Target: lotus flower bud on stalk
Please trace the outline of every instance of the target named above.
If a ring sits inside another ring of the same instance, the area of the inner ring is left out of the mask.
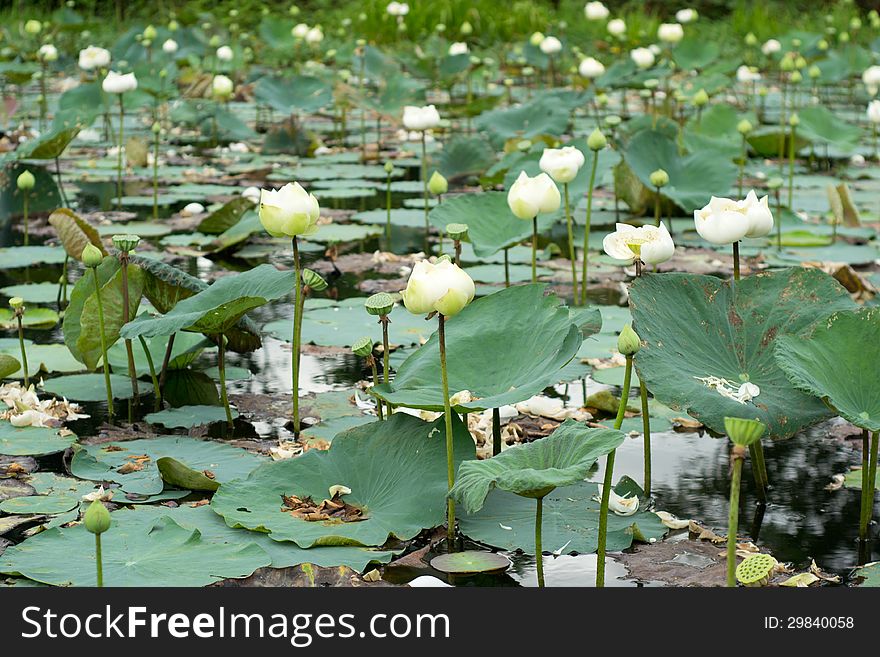
[[[26,22],[24,28],[26,33],[32,36],[38,35],[42,29],[42,25],[40,21],[35,19],[31,19]]]
[[[744,173],[744,169],[748,156],[748,135],[752,132],[753,128],[752,123],[746,119],[742,119],[737,125],[737,130],[741,137],[741,151],[739,160],[738,183],[738,195],[742,195]]]
[[[532,237],[532,283],[537,282],[537,270],[536,265],[538,234],[537,219],[538,215],[554,212],[559,208],[561,201],[560,193],[552,179],[545,172],[531,178],[522,170],[508,192],[507,201],[511,212],[519,219],[532,221],[533,232]]]
[[[455,257],[455,264],[462,267],[461,254],[461,242],[468,239],[468,228],[467,224],[457,223],[451,223],[446,225],[446,231],[452,241],[453,241]]]
[[[424,240],[425,252],[429,252],[429,222],[427,162],[426,147],[426,131],[440,125],[440,115],[433,104],[421,107],[413,106],[404,106],[402,121],[406,130],[421,132],[421,176],[423,183],[423,196],[425,231]]]
[[[96,583],[97,587],[103,587],[103,572],[102,555],[101,534],[105,533],[111,526],[111,519],[110,514],[101,500],[97,499],[90,504],[83,517],[83,523],[88,531],[95,535],[96,573]]]
[[[9,301],[9,305],[12,310],[17,322],[20,351],[22,359],[23,378],[25,390],[29,387],[29,375],[27,355],[26,350],[23,331],[23,318],[25,310],[24,301],[21,297],[12,297]]]
[[[763,237],[772,230],[774,221],[773,216],[769,208],[767,195],[759,199],[753,189],[743,201],[735,201],[726,198],[712,197],[709,204],[694,212],[694,219],[697,232],[704,239],[713,244],[733,244],[734,281],[739,279],[739,241],[745,237],[752,238]]]
[[[108,407],[108,421],[112,422],[114,413],[113,398],[108,357],[108,347],[106,337],[103,303],[101,296],[101,289],[97,269],[103,261],[104,256],[100,249],[92,244],[88,244],[83,250],[80,258],[84,265],[91,270],[91,274],[94,280],[95,292],[101,344],[103,369]]]
[[[797,127],[800,123],[798,113],[792,113],[789,118],[789,149],[788,153],[789,167],[788,196],[788,204],[789,208],[793,208],[793,185],[794,173],[795,147]]]
[[[587,301],[588,279],[589,243],[592,207],[592,201],[599,156],[599,152],[607,146],[607,138],[597,126],[589,136],[587,140],[587,145],[593,155],[590,176],[587,191],[587,198],[586,217],[583,247],[584,251],[580,284],[580,304],[585,306]]]
[[[29,202],[31,191],[35,185],[35,176],[29,170],[25,170],[16,178],[16,185],[18,190],[22,192],[23,227],[24,231],[24,246],[29,246]]]
[[[128,278],[129,254],[134,251],[140,241],[140,237],[136,235],[126,234],[112,236],[113,244],[119,252],[118,256],[121,266],[121,274],[123,305],[122,312],[124,325],[130,321],[130,304]],[[137,372],[134,359],[131,339],[126,338],[125,344],[128,360],[128,366],[132,392],[136,401],[138,398]],[[131,404],[129,408],[131,417]]]

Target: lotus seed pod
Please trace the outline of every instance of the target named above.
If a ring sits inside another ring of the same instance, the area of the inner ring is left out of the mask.
[[[88,244],[83,250],[80,258],[84,265],[90,268],[94,268],[100,265],[104,256],[99,248],[92,244]]]
[[[643,85],[644,88],[650,90],[658,88],[660,81],[655,78],[644,80]]]
[[[617,348],[620,353],[625,356],[630,356],[636,354],[640,349],[640,339],[637,333],[632,328],[631,324],[626,324],[618,337]]]
[[[607,140],[603,133],[597,128],[589,135],[587,142],[588,148],[593,151],[599,151],[603,149],[607,146]]]
[[[662,169],[658,169],[651,173],[649,177],[651,184],[655,187],[659,188],[664,186],[669,183],[669,178],[668,173]]]
[[[604,121],[606,125],[612,128],[616,127],[621,124],[622,120],[620,116],[616,115],[609,115],[605,117]]]
[[[100,500],[94,500],[87,509],[84,515],[84,523],[86,528],[90,533],[97,534],[101,534],[107,531],[111,525],[111,518],[109,512]]]
[[[428,188],[431,193],[435,195],[440,195],[445,194],[448,190],[448,182],[445,177],[441,175],[438,171],[434,171],[429,180],[428,184]]]
[[[759,587],[768,584],[771,576],[778,563],[776,559],[769,554],[761,553],[756,553],[748,556],[738,565],[735,572],[737,580],[745,586],[752,587]]]
[[[742,418],[726,417],[724,419],[725,430],[731,441],[740,446],[746,447],[757,442],[763,436],[766,431],[766,426],[758,420]]]
[[[693,104],[697,107],[701,107],[707,104],[709,100],[708,94],[705,89],[701,89],[697,91],[693,97]]]
[[[17,310],[23,307],[24,302],[23,298],[19,297],[12,297],[9,301],[9,305],[13,310]]]
[[[365,308],[368,314],[376,316],[388,316],[392,311],[395,304],[395,299],[390,293],[380,292],[369,297],[365,302]]]
[[[457,241],[462,241],[468,239],[468,225],[460,223],[451,223],[446,225],[446,231],[450,238]]]
[[[126,234],[122,235],[112,235],[112,241],[115,247],[120,251],[126,253],[130,253],[135,250],[141,238],[137,235]]]
[[[774,177],[768,180],[767,185],[768,189],[774,190],[778,189],[782,187],[784,183],[783,179],[780,177]]]
[[[352,344],[351,349],[354,354],[363,357],[371,356],[373,343],[371,338],[366,336],[357,340]]]
[[[789,125],[793,127],[797,127],[800,123],[798,114],[793,112],[789,118]]]
[[[17,185],[18,189],[23,190],[28,190],[32,189],[35,185],[35,176],[28,170],[24,170],[17,178]]]
[[[326,289],[328,286],[327,282],[317,273],[311,269],[305,268],[302,273],[302,277],[304,284],[314,291],[320,292]]]
[[[744,136],[749,134],[753,130],[753,126],[751,122],[746,119],[742,119],[737,125],[737,130],[740,134]]]

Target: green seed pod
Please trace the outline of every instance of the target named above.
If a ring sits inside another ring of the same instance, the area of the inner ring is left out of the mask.
[[[302,273],[302,277],[304,284],[314,291],[320,292],[326,289],[328,286],[327,282],[317,273],[310,269],[304,268]]]
[[[661,188],[669,183],[669,178],[668,174],[665,170],[661,169],[657,169],[650,174],[649,179],[651,183],[654,187]]]
[[[768,189],[775,190],[780,188],[784,185],[784,180],[780,177],[774,177],[768,180],[767,185]]]
[[[157,121],[152,124],[151,129],[152,133],[155,134],[159,134],[161,131],[161,124]]]
[[[744,136],[749,134],[753,130],[753,126],[751,122],[746,119],[742,119],[737,125],[737,130],[740,134]]]
[[[607,140],[603,133],[597,128],[589,135],[587,142],[588,148],[593,151],[599,151],[603,149],[607,146]]]
[[[725,429],[732,442],[740,446],[746,447],[757,442],[763,436],[766,431],[766,426],[758,420],[742,418],[729,417],[725,417],[724,420]]]
[[[617,127],[622,121],[621,117],[617,115],[608,115],[603,119],[606,125],[612,128]]]
[[[764,586],[769,583],[770,577],[773,571],[778,564],[777,560],[769,554],[761,553],[756,553],[748,556],[738,565],[735,572],[737,580],[745,586],[752,587],[757,587]]]
[[[97,534],[101,534],[107,531],[111,525],[111,518],[109,512],[100,500],[94,500],[87,509],[84,515],[84,523],[86,528],[90,533]]]
[[[602,108],[606,107],[608,104],[610,99],[606,93],[601,93],[596,96],[596,102],[599,107]]]
[[[23,307],[24,302],[23,298],[19,297],[12,297],[9,301],[9,305],[13,310],[17,310]]]
[[[704,106],[708,103],[709,99],[708,93],[702,88],[694,94],[692,101],[695,107],[700,107]]]
[[[660,82],[657,78],[652,78],[644,81],[642,86],[646,89],[651,90],[655,89],[659,87]]]
[[[445,194],[448,190],[448,181],[439,172],[435,170],[428,181],[428,189],[432,194],[437,195]]]
[[[33,174],[29,171],[25,169],[17,178],[17,185],[18,189],[23,190],[28,190],[32,189],[35,185],[35,178]]]
[[[92,244],[88,244],[83,250],[80,258],[84,265],[90,268],[95,268],[100,265],[104,257],[100,249]]]
[[[620,353],[625,356],[630,356],[636,354],[640,349],[640,339],[637,333],[632,328],[631,324],[626,324],[618,337],[617,348]]]
[[[137,246],[140,240],[140,236],[128,234],[124,234],[122,235],[112,235],[112,241],[115,247],[120,251],[126,253],[132,252]]]
[[[446,231],[451,239],[459,241],[466,240],[468,236],[468,225],[461,223],[451,223],[446,225]]]
[[[376,316],[387,316],[392,312],[395,303],[395,299],[390,293],[380,292],[369,297],[365,302],[364,306],[368,314]]]
[[[371,338],[366,336],[357,340],[352,344],[351,349],[354,354],[363,357],[371,356],[373,343]]]

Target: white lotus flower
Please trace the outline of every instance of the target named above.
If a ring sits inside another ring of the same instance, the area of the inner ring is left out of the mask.
[[[120,94],[137,89],[138,84],[134,73],[120,74],[110,70],[102,83],[102,88],[104,92],[114,94]]]
[[[630,56],[633,62],[641,69],[646,69],[651,67],[655,61],[655,56],[651,49],[642,47],[634,49],[630,52]]]
[[[294,26],[291,31],[292,36],[298,39],[304,39],[310,29],[308,25],[304,23],[299,23]]]
[[[309,29],[305,36],[305,42],[311,45],[316,45],[323,41],[324,37],[323,32],[320,27],[316,26]]]
[[[650,264],[658,264],[669,260],[674,253],[675,245],[665,225],[661,222],[659,227],[649,225],[638,227],[620,223],[616,224],[615,232],[607,234],[603,240],[603,249],[611,257],[618,260],[633,262],[636,258]]]
[[[214,97],[222,100],[227,99],[232,96],[234,88],[234,83],[230,78],[224,75],[215,75],[212,81],[212,93]]]
[[[469,51],[467,43],[463,42],[456,42],[451,44],[448,50],[448,55],[453,56],[467,54]]]
[[[867,86],[876,88],[876,87],[880,86],[880,65],[873,65],[865,70],[862,75],[862,81]]]
[[[768,198],[766,195],[758,199],[754,190],[750,190],[746,198],[740,202],[746,213],[746,216],[749,223],[749,227],[746,237],[751,238],[755,238],[764,236],[770,233],[774,224],[774,219],[771,211],[769,207]]]
[[[590,1],[592,2],[587,2],[584,8],[585,17],[589,20],[594,21],[604,20],[608,17],[610,13],[607,7],[602,2],[596,1]]]
[[[539,47],[544,54],[551,55],[558,53],[562,50],[562,44],[559,39],[553,36],[546,36],[541,42]]]
[[[195,202],[191,202],[182,209],[180,213],[183,216],[192,216],[202,214],[206,211],[205,207],[201,203]]]
[[[221,61],[228,62],[232,60],[234,56],[232,49],[228,45],[224,45],[219,47],[216,51],[216,55],[217,59]]]
[[[620,516],[630,516],[635,514],[639,508],[639,500],[637,496],[619,496],[613,489],[609,491],[609,510]],[[602,495],[602,484],[599,487],[599,494]]]
[[[557,186],[545,172],[531,178],[522,170],[519,176],[508,192],[507,199],[508,205],[515,216],[524,220],[531,220],[539,214],[553,212],[559,208],[561,201],[561,197]]]
[[[173,54],[177,52],[178,48],[178,43],[174,39],[168,38],[162,45],[162,49],[164,53],[169,54]]]
[[[869,104],[867,108],[867,117],[870,122],[874,124],[880,124],[880,100],[872,100]]]
[[[438,312],[447,317],[456,315],[473,300],[475,293],[475,285],[470,276],[459,267],[444,257],[436,265],[424,259],[415,264],[405,289],[400,293],[408,311],[414,314],[427,314],[433,312]]]
[[[58,58],[58,53],[57,49],[54,45],[50,44],[44,44],[39,48],[38,53],[38,57],[41,61],[48,62],[55,62]]]
[[[591,57],[586,57],[580,63],[578,69],[579,74],[584,78],[593,79],[597,78],[605,73],[605,66],[595,58]]]
[[[316,196],[307,192],[298,182],[285,184],[280,190],[261,190],[259,213],[261,223],[268,233],[274,237],[292,237],[300,235],[309,235],[314,233],[318,230],[317,221],[320,215],[320,209]]]
[[[774,39],[770,39],[764,43],[761,48],[763,54],[768,56],[775,53],[779,52],[781,49],[781,44],[778,40]]]
[[[760,81],[762,78],[761,74],[755,69],[746,65],[740,65],[737,70],[736,75],[738,82],[745,84],[746,83],[754,83]]]
[[[87,71],[109,67],[111,60],[111,53],[106,49],[90,45],[79,52],[78,65],[80,69]]]
[[[684,35],[683,25],[676,23],[662,23],[658,29],[658,37],[660,41],[670,44],[675,44],[681,41]]]
[[[607,30],[610,34],[614,36],[619,37],[625,34],[627,28],[624,19],[615,18],[608,22],[607,26]]]
[[[686,24],[694,21],[698,18],[698,14],[696,10],[692,8],[680,9],[682,10],[677,11],[675,15],[676,21],[682,24]]]
[[[703,239],[714,244],[731,244],[744,238],[749,231],[750,227],[749,220],[741,203],[727,198],[713,196],[708,204],[701,209],[693,211],[696,230]]]
[[[585,163],[584,154],[577,148],[570,146],[557,149],[545,148],[539,162],[540,169],[546,173],[557,183],[569,183],[576,177],[579,170]]]
[[[403,125],[407,130],[424,131],[438,126],[440,122],[440,117],[438,112],[434,105],[428,105],[423,107],[411,106],[405,106],[403,114]]]
[[[394,1],[392,1],[386,6],[386,11],[389,15],[400,18],[406,16],[409,12],[410,9],[408,4]]]

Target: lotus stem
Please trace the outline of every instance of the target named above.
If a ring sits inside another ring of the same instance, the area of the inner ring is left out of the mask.
[[[160,131],[156,130],[154,137],[154,150],[153,173],[153,216],[154,220],[158,219],[158,165],[160,145]]]
[[[121,211],[122,207],[121,201],[123,194],[123,184],[122,179],[124,139],[124,111],[123,94],[118,94],[119,100],[120,121],[117,160],[117,210]]]
[[[230,431],[234,430],[234,424],[228,397],[226,382],[225,357],[225,347],[226,341],[225,336],[220,335],[218,350],[218,366],[220,382],[220,390],[222,403],[223,403],[228,425]]]
[[[160,410],[159,382],[158,381],[152,356],[143,336],[138,336],[141,345],[147,361],[152,382],[154,389],[154,407],[156,411]]]
[[[651,468],[652,464],[651,445],[651,433],[650,420],[647,391],[645,383],[640,378],[640,387],[641,407],[643,427],[644,470],[644,490],[646,497],[651,497]]]
[[[387,176],[386,185],[386,238],[388,251],[391,251],[391,177],[391,173],[389,172]]]
[[[427,167],[426,152],[426,130],[421,130],[421,174],[423,185],[423,194],[424,214],[425,232],[424,239],[426,256],[429,254],[429,226],[428,189]]]
[[[24,246],[29,246],[29,196],[30,190],[24,190],[23,197],[23,216],[24,238]]]
[[[868,530],[872,515],[878,451],[878,432],[873,433],[873,440],[869,440],[870,435],[868,431],[863,428],[862,437],[862,483],[859,534],[859,541],[868,541]]]
[[[543,588],[545,584],[543,566],[542,533],[542,517],[543,497],[537,497],[536,502],[535,529],[535,552],[537,576],[537,583],[538,587]]]
[[[292,245],[295,275],[295,286],[292,355],[292,398],[293,428],[294,438],[298,439],[300,431],[299,402],[300,346],[302,296],[301,266],[297,239],[295,235],[292,239]]]
[[[391,321],[387,314],[380,317],[379,321],[382,326],[383,340],[383,381],[386,386],[389,382],[389,362],[390,354],[389,331],[388,325],[389,325]],[[386,402],[387,408],[387,414],[389,418],[391,417],[393,410],[390,402]]]
[[[613,472],[616,450],[612,450],[607,456],[601,496],[598,533],[596,588],[604,587],[605,581],[605,562],[607,538],[607,530],[610,494],[613,480]],[[614,425],[614,430],[619,430],[624,418],[630,390],[633,359],[632,355],[627,355],[622,395]]]
[[[455,264],[462,268],[461,253],[461,240],[457,239],[454,242]]]
[[[538,235],[537,216],[534,216],[532,222],[533,227],[532,242],[531,276],[531,282],[536,284],[537,280],[536,259],[537,251]]]
[[[120,255],[122,283],[123,309],[123,324],[130,322],[130,307],[128,281],[128,268],[129,258],[128,253],[123,251]],[[129,374],[133,396],[136,400],[139,395],[137,380],[137,374],[134,359],[132,343],[131,339],[125,339],[124,343],[127,355]]]
[[[878,145],[877,134],[877,124],[872,121],[872,148],[875,160],[880,159],[880,156],[878,156],[878,148],[877,143]]]
[[[782,219],[781,210],[781,199],[780,190],[777,188],[774,192],[775,197],[776,215],[776,233],[777,251],[782,251],[781,234]],[[835,230],[835,237],[832,242],[836,241],[836,227]]]
[[[366,108],[362,106],[360,114],[361,160],[365,162],[367,158],[366,151]],[[358,77],[359,95],[362,102],[364,98],[363,94],[365,71],[365,52],[363,49],[361,52],[359,79]]]
[[[23,376],[24,386],[26,390],[29,386],[29,371],[23,331],[23,309],[20,308],[15,311],[17,321],[19,342],[22,360]]]
[[[567,228],[569,248],[569,256],[571,264],[573,305],[577,305],[579,298],[577,276],[576,257],[573,233],[573,224],[570,209],[569,183],[563,183],[564,194],[565,212]]]
[[[749,450],[755,482],[757,489],[757,493],[760,503],[765,503],[767,498],[766,489],[769,481],[766,469],[763,446],[760,439],[749,446]]]
[[[742,447],[734,446],[733,453],[733,469],[731,481],[729,505],[727,552],[727,587],[736,587],[735,569],[736,565],[737,534],[741,477],[745,451]]]
[[[379,385],[379,376],[375,358],[372,354],[367,357],[367,362],[372,371],[373,383],[374,387]],[[382,400],[376,397],[376,407],[379,420],[384,420],[383,407]]]
[[[738,198],[743,196],[744,169],[747,157],[747,141],[746,134],[743,132],[741,143],[741,153],[739,165],[738,180]]]
[[[509,256],[509,248],[504,248],[504,261],[505,283],[505,288],[509,288],[510,286]]]
[[[102,553],[101,534],[96,532],[95,537],[96,572],[96,585],[99,589],[103,587],[103,574]]]
[[[59,280],[59,287],[56,301],[59,312],[62,310],[62,305],[67,303],[68,266],[69,262],[69,254],[65,254],[65,259],[63,263],[62,274]]]
[[[732,246],[733,248],[733,274],[735,282],[740,280],[740,263],[739,242],[735,241]]]
[[[493,448],[492,453],[494,457],[500,454],[502,445],[501,436],[500,409],[495,407],[492,412],[492,426]]]
[[[444,412],[446,439],[447,475],[448,489],[451,490],[455,482],[454,459],[454,445],[452,429],[452,414],[449,393],[446,356],[445,327],[445,317],[438,313],[439,326],[438,333],[442,388],[444,404]],[[455,504],[454,499],[447,497],[447,537],[449,544],[449,549],[452,550],[455,536]]]
[[[108,350],[106,338],[103,305],[100,292],[100,286],[98,280],[97,267],[92,270],[94,280],[101,342],[103,369],[108,406],[108,421],[112,423],[114,412],[113,399],[108,358]]]
[[[795,150],[796,127],[792,125],[790,128],[790,140],[788,152],[788,158],[789,170],[787,192],[788,196],[787,203],[789,208],[792,209],[793,205],[793,188],[794,172]]]
[[[55,156],[56,173],[56,177],[58,186],[62,201],[65,207],[70,206],[65,192],[61,175],[60,166],[60,158]]]
[[[589,243],[591,220],[593,190],[595,182],[596,174],[598,163],[599,151],[593,151],[593,157],[592,168],[588,186],[587,197],[586,219],[584,237],[584,256],[582,266],[582,272],[580,285],[581,299],[581,305],[585,306],[587,302],[588,274],[588,261]]]
[[[164,399],[164,388],[167,376],[167,372],[171,358],[176,333],[173,333],[169,338],[163,360],[159,376],[159,395]]]
[[[782,173],[785,151],[785,124],[787,120],[786,115],[786,98],[787,86],[783,75],[781,87],[781,100],[779,125],[778,154],[779,169]]]

